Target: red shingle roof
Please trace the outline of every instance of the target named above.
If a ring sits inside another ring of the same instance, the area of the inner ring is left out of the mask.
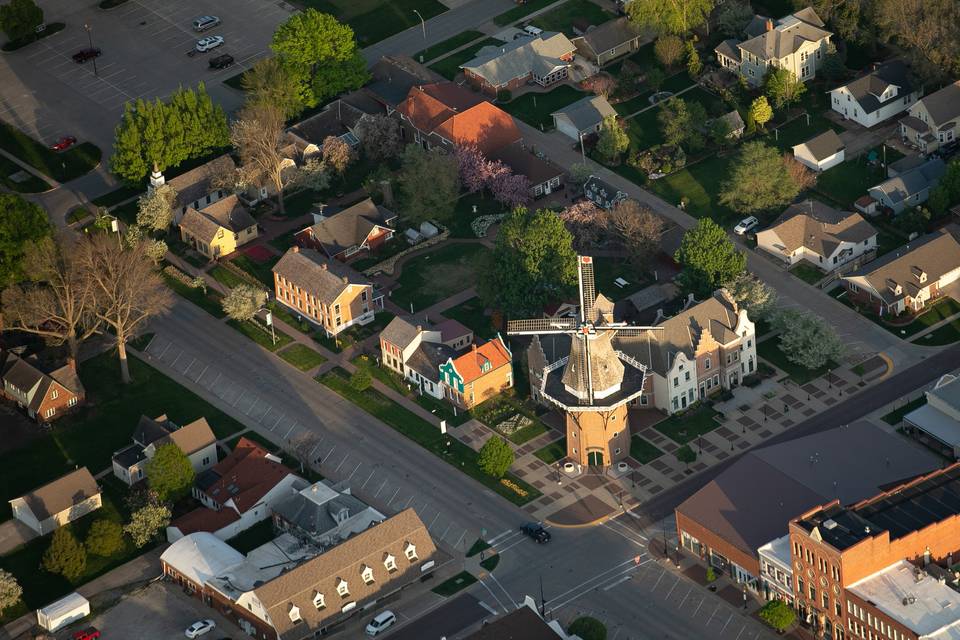
[[[470,383],[484,375],[483,364],[488,361],[491,365],[487,372],[494,370],[510,363],[511,357],[505,346],[499,338],[489,341],[479,346],[474,345],[471,350],[453,360],[454,367],[461,376],[464,384]]]
[[[284,478],[292,473],[287,467],[266,457],[268,452],[253,442],[245,438],[241,438],[233,452],[211,470],[220,478],[204,489],[204,493],[221,505],[232,499],[241,514],[253,506]]]

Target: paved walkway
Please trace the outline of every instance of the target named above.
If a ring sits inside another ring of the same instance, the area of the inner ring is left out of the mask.
[[[61,186],[60,183],[21,160],[14,155],[0,148],[0,155],[1,155],[22,168],[26,172],[42,180],[49,185],[52,190]]]

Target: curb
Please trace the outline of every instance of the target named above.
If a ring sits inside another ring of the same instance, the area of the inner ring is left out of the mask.
[[[880,351],[877,355],[882,359],[883,359],[887,366],[886,372],[877,378],[870,382],[872,383],[877,383],[881,382],[887,378],[894,372],[895,366],[891,358],[886,354]]]

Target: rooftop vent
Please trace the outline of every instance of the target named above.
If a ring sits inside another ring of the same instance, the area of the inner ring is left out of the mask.
[[[902,599],[902,603],[905,607],[906,606],[914,604],[916,600],[915,596],[911,595],[907,596]]]
[[[828,530],[832,530],[838,526],[836,521],[832,519],[828,519],[823,523],[823,527]]]

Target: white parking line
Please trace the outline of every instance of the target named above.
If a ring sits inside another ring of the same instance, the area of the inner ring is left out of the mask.
[[[344,458],[342,458],[340,462],[337,466],[333,473],[336,474],[339,470],[340,468],[349,457],[348,453]]]
[[[479,580],[479,581],[487,590],[500,606],[503,609],[504,613],[509,613],[509,611],[500,600],[494,593],[486,583],[483,579]],[[487,574],[492,575],[493,574]]]
[[[344,481],[345,482],[349,482],[349,481],[360,467],[362,463],[358,463],[354,470],[351,473]]]
[[[386,480],[387,479],[383,480],[374,497],[375,498],[379,495],[382,490],[383,486],[386,484]]]
[[[368,477],[360,487],[359,490],[362,491],[363,489],[375,473],[375,470],[371,470],[370,475],[369,473]]]
[[[399,492],[399,487],[398,487],[395,492],[395,493],[392,497],[388,502],[387,505],[389,506],[393,501],[396,497]]]
[[[294,421],[290,428],[284,436],[284,440],[286,440],[289,438],[290,434],[295,428],[298,424],[298,422]]]
[[[245,412],[245,414],[249,416],[251,412],[256,406],[259,402],[259,397],[256,397],[253,403],[248,408]]]
[[[729,624],[732,619],[734,614],[732,613],[731,613],[728,619],[721,629],[720,634],[722,635],[726,628]]]

